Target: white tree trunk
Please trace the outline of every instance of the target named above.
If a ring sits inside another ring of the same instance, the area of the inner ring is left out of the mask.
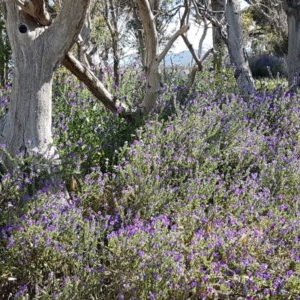
[[[53,154],[52,145],[52,134],[51,129],[52,107],[51,99],[52,93],[52,74],[55,66],[46,62],[42,64],[36,64],[34,60],[43,61],[43,51],[35,51],[41,47],[34,43],[34,47],[20,48],[14,52],[14,61],[22,59],[22,64],[16,64],[14,70],[14,78],[13,89],[9,108],[6,116],[4,129],[1,135],[1,143],[6,144],[7,149],[12,156],[16,155],[21,151],[32,151],[37,152],[43,156],[48,156]],[[36,67],[32,71],[32,66]]]
[[[142,108],[147,112],[148,112],[156,106],[156,102],[159,94],[160,88],[160,80],[161,76],[159,70],[159,64],[155,61],[151,64],[150,64],[146,71],[146,81],[147,79],[145,93],[142,104]]]
[[[158,10],[160,2],[159,0],[136,0],[140,17],[143,25],[145,40],[146,53],[145,58],[145,62],[144,66],[146,79],[146,86],[145,95],[142,103],[142,107],[144,111],[148,112],[156,106],[156,103],[160,89],[160,77],[159,66],[163,59],[166,55],[177,38],[188,30],[190,26],[184,26],[179,29],[169,40],[164,49],[158,55],[158,39],[156,26],[155,19],[153,12]]]
[[[35,22],[19,6],[15,0],[5,0],[5,5],[7,12],[6,25],[12,49],[14,64],[14,75],[13,88],[7,113],[1,121],[0,144],[5,144],[9,154],[13,157],[20,153],[28,155],[32,154],[49,162],[55,159],[55,151],[53,144],[51,127],[52,111],[52,81],[53,73],[64,57],[74,42],[81,28],[89,2],[89,0],[65,0],[59,14],[52,24],[48,27],[40,27],[41,23]],[[10,167],[11,163],[6,155],[1,152],[1,157],[5,166]],[[42,0],[34,2],[44,4]]]
[[[146,51],[144,66],[146,78],[146,86],[145,95],[142,103],[142,107],[145,111],[149,111],[155,106],[160,87],[160,83],[159,64],[155,60],[158,50],[158,41],[157,32],[154,15],[152,10],[150,1],[146,0],[136,0],[139,12],[139,16],[141,19],[143,25]]]
[[[249,66],[246,51],[243,45],[242,27],[240,15],[240,11],[239,7],[238,0],[228,0],[227,2],[225,14],[227,23],[228,41],[228,49],[231,63],[235,66],[235,76],[239,90],[242,94],[246,95],[251,94],[255,91],[255,86],[254,82]]]

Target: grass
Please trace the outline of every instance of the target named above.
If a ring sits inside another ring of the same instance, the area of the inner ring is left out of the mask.
[[[24,174],[21,168],[3,176],[0,194],[0,225],[1,233],[0,248],[0,288],[3,299],[217,299],[300,299],[300,271],[299,204],[300,168],[299,153],[300,106],[298,96],[284,94],[280,87],[262,88],[255,96],[245,99],[236,93],[231,70],[226,68],[216,77],[213,72],[204,72],[186,101],[178,103],[176,96],[181,88],[179,79],[173,78],[165,84],[159,101],[161,109],[139,122],[133,123],[105,111],[81,86],[66,75],[55,88],[53,130],[62,161],[62,174],[66,180],[73,178],[78,186],[71,191],[72,199],[71,203],[61,203],[59,194],[49,194],[46,187],[29,194],[33,178]],[[123,73],[121,86],[115,88],[115,93],[126,93],[126,99],[133,108],[140,92],[133,79],[139,74],[132,71]]]

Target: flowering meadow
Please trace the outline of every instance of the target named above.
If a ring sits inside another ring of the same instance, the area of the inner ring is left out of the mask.
[[[255,96],[242,97],[237,94],[231,68],[224,68],[220,74],[209,71],[200,72],[197,82],[184,101],[180,96],[184,91],[184,78],[166,77],[162,89],[157,110],[146,116],[109,113],[84,87],[62,71],[58,73],[53,95],[53,132],[61,163],[61,175],[69,191],[70,201],[60,201],[62,195],[49,190],[46,185],[36,185],[36,174],[30,171],[30,157],[17,163],[14,172],[2,174],[0,189],[0,299],[119,299],[175,299],[300,299],[300,97],[287,93],[285,87],[269,80],[258,82],[258,91]],[[114,86],[109,75],[104,81],[113,89],[115,94],[133,110],[142,97],[142,86],[138,71],[133,68],[122,72],[120,86]],[[4,112],[10,90],[1,90],[0,111]]]

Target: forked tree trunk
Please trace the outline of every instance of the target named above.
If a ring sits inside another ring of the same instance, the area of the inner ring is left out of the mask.
[[[144,31],[145,42],[146,52],[145,57],[145,61],[143,67],[145,71],[146,82],[146,86],[144,98],[142,102],[142,109],[146,112],[148,112],[155,107],[160,89],[160,77],[159,66],[162,61],[170,49],[177,38],[188,30],[190,28],[187,25],[180,28],[168,41],[164,49],[158,54],[158,41],[157,30],[155,20],[154,11],[158,11],[160,1],[156,0],[136,0],[140,18],[142,22]]]
[[[288,44],[287,64],[288,72],[288,78],[290,89],[294,91],[298,90],[300,85],[300,25],[299,27],[300,21],[300,0],[289,1],[285,0],[283,3],[287,15],[288,29],[288,37],[289,35]]]
[[[5,5],[7,12],[6,25],[12,49],[14,64],[14,75],[13,88],[7,113],[1,121],[0,144],[5,144],[7,152],[13,157],[20,153],[37,157],[42,159],[50,164],[55,160],[56,153],[53,143],[51,127],[52,111],[52,78],[55,70],[62,60],[74,42],[81,28],[89,2],[89,0],[65,0],[59,14],[52,24],[48,27],[41,27],[39,23],[30,16],[22,11],[15,0],[6,0]],[[12,164],[7,155],[1,153],[2,162],[9,168]]]
[[[238,0],[228,0],[227,3],[225,13],[227,23],[228,43],[227,44],[231,62],[235,68],[235,76],[240,93],[245,95],[252,94],[255,90],[255,85],[249,66],[246,51],[243,44],[242,27],[239,7]]]

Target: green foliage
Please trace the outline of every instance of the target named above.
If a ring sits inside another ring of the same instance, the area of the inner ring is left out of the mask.
[[[99,101],[95,100],[91,94],[81,85],[75,80],[64,72],[60,80],[63,78],[68,81],[68,85],[59,83],[55,86],[54,96],[54,128],[55,142],[58,146],[59,151],[64,164],[66,173],[81,174],[87,174],[93,166],[100,166],[104,170],[108,171],[109,166],[107,163],[108,160],[110,165],[115,159],[115,152],[123,145],[125,141],[131,141],[133,132],[126,119],[118,115],[114,115],[107,111]],[[127,80],[132,78],[129,74],[129,77],[124,79],[125,83],[115,92],[127,94],[134,96],[134,93],[130,93],[130,86],[126,86]],[[132,99],[128,98],[122,98],[126,103],[132,103]],[[108,78],[107,83],[111,80]]]
[[[8,37],[5,26],[5,21],[4,21],[2,9],[0,11],[0,83],[2,87],[3,87],[8,84],[8,75],[9,69],[10,71],[9,65],[11,61],[11,48],[9,42]]]
[[[91,274],[101,266],[99,252],[103,233],[94,226],[92,221],[83,218],[80,211],[75,206],[54,204],[60,200],[46,195],[38,197],[39,209],[34,202],[27,209],[27,218],[20,218],[11,229],[15,234],[8,236],[8,242],[5,247],[6,251],[1,253],[1,260],[6,260],[1,266],[2,274],[0,282],[1,290],[4,296],[9,291],[16,291],[16,299],[46,299],[57,294],[59,299],[64,299],[76,295],[77,299],[91,296],[98,288],[94,282],[101,279],[101,275],[93,280],[85,292],[81,291],[82,283],[90,280]],[[20,257],[20,250],[24,253]],[[17,297],[18,293],[22,296]]]
[[[288,44],[288,30],[285,12],[280,2],[276,1],[262,0],[264,1],[260,1],[260,5],[250,5],[243,15],[244,23],[244,28],[248,33],[252,40],[252,44],[251,47],[254,54],[261,54],[261,52],[273,53],[274,55],[283,56],[287,54]]]
[[[227,66],[223,66],[216,74],[212,68],[210,62],[205,66],[205,72],[198,72],[195,81],[195,97],[197,97],[197,93],[206,93],[209,95],[208,99],[208,103],[212,97],[212,99],[217,99],[223,95],[232,93],[237,92],[235,79],[234,76],[234,68]]]

